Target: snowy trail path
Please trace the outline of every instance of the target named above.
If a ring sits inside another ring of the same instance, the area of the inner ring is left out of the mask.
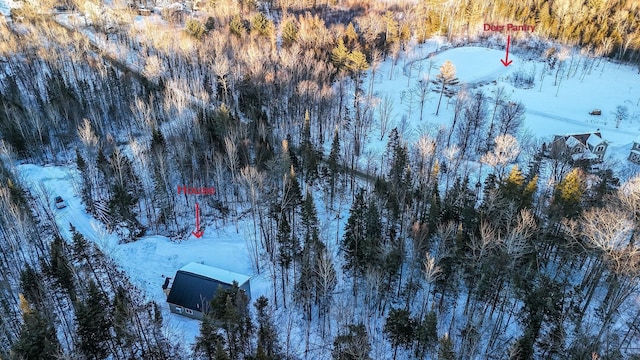
[[[19,178],[26,188],[38,194],[44,193],[45,206],[51,206],[61,234],[68,242],[71,238],[70,223],[90,241],[96,244],[105,254],[113,259],[128,275],[131,282],[145,293],[147,301],[152,299],[162,306],[165,330],[177,336],[182,343],[191,344],[199,333],[199,322],[170,313],[166,301],[166,297],[161,287],[165,277],[173,277],[178,269],[190,262],[199,262],[250,276],[254,274],[246,247],[244,228],[236,232],[233,222],[223,227],[209,226],[202,239],[187,237],[186,241],[177,242],[161,235],[144,236],[134,242],[121,243],[117,234],[108,232],[104,224],[85,211],[85,207],[78,195],[77,169],[73,165],[61,166],[44,166],[29,164],[17,165]],[[251,277],[251,298],[256,298],[269,292],[270,282],[267,272]],[[53,200],[54,196],[62,196],[68,206],[60,210],[53,208]]]

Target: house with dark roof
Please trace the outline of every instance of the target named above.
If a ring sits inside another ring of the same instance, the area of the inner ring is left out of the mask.
[[[202,319],[203,315],[209,310],[209,305],[219,288],[230,288],[235,280],[238,284],[239,288],[245,291],[246,295],[250,298],[250,278],[249,276],[236,273],[226,270],[209,266],[203,264],[192,262],[177,271],[167,298],[171,312],[196,319]]]
[[[602,161],[606,152],[608,145],[608,141],[604,140],[600,132],[595,132],[591,133],[586,133],[559,135],[555,135],[551,147],[554,151],[569,155],[573,161],[586,161],[590,163],[597,163]]]

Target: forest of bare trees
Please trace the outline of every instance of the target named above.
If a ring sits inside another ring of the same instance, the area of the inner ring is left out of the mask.
[[[562,82],[564,76],[582,76],[568,51],[580,52],[593,63],[606,56],[621,62],[640,62],[640,6],[634,1],[591,0],[521,1],[295,1],[207,0],[200,11],[184,17],[163,15],[168,21],[135,24],[133,10],[115,1],[108,12],[94,14],[104,3],[68,3],[90,17],[92,38],[58,24],[47,10],[55,4],[35,1],[13,10],[11,23],[0,18],[0,248],[0,305],[0,358],[17,359],[295,359],[299,358],[376,359],[566,358],[571,359],[623,359],[639,357],[640,313],[637,303],[640,268],[640,178],[620,182],[611,168],[593,174],[563,158],[546,159],[541,148],[522,139],[525,105],[499,88],[492,94],[458,86],[454,64],[444,63],[437,78],[423,78],[409,105],[375,97],[371,78],[385,59],[400,67],[412,48],[438,34],[451,42],[485,44],[482,23],[515,20],[538,24],[535,35],[518,35],[513,41],[547,62],[539,80]],[[200,201],[209,226],[243,228],[253,268],[270,279],[269,293],[251,303],[236,287],[217,293],[191,350],[166,335],[160,304],[146,299],[111,258],[75,229],[58,227],[45,190],[31,188],[17,175],[16,163],[71,164],[77,173],[77,188],[86,210],[125,243],[156,233],[184,241],[195,199],[175,194],[175,184],[216,185],[216,195]],[[393,113],[394,106],[423,114],[430,91],[440,106],[454,108],[448,127],[425,127],[415,144],[410,144]],[[380,167],[362,168],[366,142],[387,140]],[[488,176],[479,180],[468,161],[490,170]]]

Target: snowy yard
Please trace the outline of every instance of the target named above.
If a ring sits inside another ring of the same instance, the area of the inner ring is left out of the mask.
[[[44,185],[53,209],[53,197],[60,196],[66,201],[67,207],[60,210],[54,210],[57,215],[56,220],[63,234],[70,240],[69,224],[71,224],[88,239],[96,243],[102,251],[115,260],[129,275],[131,282],[147,294],[147,301],[154,300],[163,306],[163,315],[166,329],[184,343],[191,344],[199,332],[200,322],[170,313],[166,301],[166,297],[161,287],[165,277],[174,277],[177,270],[190,262],[201,262],[205,264],[243,274],[254,275],[247,251],[244,236],[235,232],[235,228],[232,224],[225,228],[217,229],[210,227],[200,239],[189,237],[186,241],[176,242],[162,236],[146,236],[132,243],[120,244],[117,236],[108,233],[103,225],[91,216],[87,214],[79,197],[74,179],[78,171],[72,167],[25,165],[18,166],[20,176],[38,192]],[[251,279],[252,299],[268,293],[269,281],[264,274]]]
[[[564,61],[558,77],[558,85],[554,85],[557,68],[546,72],[540,86],[544,62],[522,60],[516,55],[508,55],[514,62],[508,67],[504,67],[500,61],[504,56],[504,51],[471,46],[445,50],[430,58],[425,55],[437,49],[437,44],[429,43],[415,50],[414,61],[408,61],[405,67],[401,61],[393,68],[390,59],[383,63],[377,71],[373,92],[379,100],[389,95],[393,101],[395,126],[402,127],[402,119],[406,116],[406,140],[414,143],[421,135],[422,130],[434,124],[449,126],[453,115],[453,105],[446,103],[447,99],[443,98],[439,116],[435,115],[439,95],[431,91],[427,96],[421,122],[418,94],[422,81],[435,79],[443,63],[448,60],[454,64],[461,86],[466,86],[470,92],[483,90],[491,99],[497,88],[503,87],[511,102],[521,101],[526,109],[524,131],[543,141],[548,141],[556,134],[601,131],[604,138],[610,142],[608,157],[624,160],[628,157],[632,142],[640,133],[640,76],[633,66],[617,64],[603,59],[589,59],[576,54]],[[516,72],[533,75],[535,82],[534,87],[526,89],[514,87],[510,81]],[[387,140],[375,141],[379,130],[375,129],[369,138],[368,150],[376,154],[384,149]],[[614,113],[618,104],[628,108],[628,116],[617,129]],[[588,115],[594,109],[602,109],[602,116]],[[590,73],[591,61],[595,63]],[[410,71],[411,79],[406,78]],[[374,119],[374,127],[378,126]]]

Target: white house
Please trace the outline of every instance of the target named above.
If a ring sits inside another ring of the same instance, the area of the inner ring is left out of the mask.
[[[640,164],[640,135],[634,139],[630,152],[628,159],[630,161],[635,163]]]
[[[568,155],[575,161],[585,160],[591,162],[602,162],[608,146],[608,142],[604,140],[600,132],[594,132],[592,133],[586,133],[559,135],[555,135],[554,139],[551,146]]]

